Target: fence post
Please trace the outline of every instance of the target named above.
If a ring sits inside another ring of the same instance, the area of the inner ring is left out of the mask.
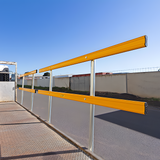
[[[31,96],[31,110],[33,113],[33,103],[34,97],[34,93],[32,93]],[[34,89],[34,74],[32,74],[32,89]]]
[[[128,93],[128,74],[126,72],[126,93]]]
[[[89,130],[89,150],[93,152],[94,152],[94,119],[95,109],[95,105],[91,104],[90,105],[90,115]],[[95,96],[95,62],[93,59],[91,62],[91,68],[90,83],[90,96]]]
[[[15,64],[15,101],[17,101],[17,61]]]
[[[48,110],[48,122],[51,123],[51,116],[52,102],[52,96],[49,96]],[[49,91],[52,91],[52,79],[53,81],[52,73],[52,69],[50,72],[50,80],[49,87]]]
[[[23,105],[23,91],[22,89],[21,96],[21,105]],[[24,75],[22,78],[22,88],[24,88]]]

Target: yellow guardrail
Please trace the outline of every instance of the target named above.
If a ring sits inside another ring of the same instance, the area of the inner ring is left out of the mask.
[[[37,70],[32,71],[21,75],[20,76],[20,77],[24,77],[28,75],[31,75],[37,73]]]
[[[146,36],[143,36],[136,38],[119,44],[102,49],[85,55],[68,60],[60,63],[56,64],[40,69],[39,68],[39,73],[44,72],[51,70],[60,68],[76,64],[88,61],[105,57],[121,53],[137,49],[141,48],[146,47]]]
[[[50,76],[49,91],[39,90],[38,89],[38,94],[47,95],[49,96],[48,111],[48,120],[50,124],[51,122],[51,118],[52,100],[52,96],[55,97],[86,103],[90,103],[90,112],[89,133],[89,150],[93,152],[94,150],[94,113],[95,109],[94,105],[98,105],[111,108],[127,111],[141,114],[145,114],[146,113],[147,103],[128,100],[116,99],[113,98],[95,97],[95,65],[94,60],[97,59],[117,54],[137,49],[145,47],[147,43],[146,36],[142,36],[137,38],[136,38],[119,44],[102,49],[85,55],[68,60],[63,62],[39,69],[39,73],[47,71],[50,71]],[[84,62],[86,62],[87,61],[91,61],[91,72],[90,81],[91,79],[90,88],[90,96],[75,94],[57,92],[53,92],[52,89],[52,70],[72,65]],[[35,92],[34,87],[34,74],[36,70],[33,71],[22,75],[20,76],[23,77],[22,86],[23,87],[19,89],[22,90],[21,103],[23,106],[23,91],[25,91],[32,92],[31,109],[32,112],[33,110],[33,96]],[[32,89],[28,89],[24,88],[24,76],[31,75],[29,74],[33,74]]]
[[[126,100],[110,98],[99,97],[83,95],[75,94],[64,93],[60,92],[46,91],[42,90],[38,90],[38,94],[46,95],[61,98],[71,100],[77,101],[85,103],[93,104],[102,106],[117,109],[132,112],[141,114],[145,114],[146,110],[146,105],[148,105],[144,102],[140,102],[136,101]]]
[[[33,70],[33,71],[25,73],[25,74],[20,75],[21,78],[22,76],[22,87],[23,88],[19,87],[19,90],[22,90],[21,95],[21,105],[23,105],[23,91],[31,92],[32,93],[31,97],[31,111],[33,111],[33,100],[34,94],[32,94],[37,92],[36,91],[34,88],[34,74],[37,73],[37,70]],[[24,88],[24,82],[25,76],[29,76],[27,75],[32,75],[32,89]]]
[[[36,93],[36,90],[34,89],[23,88],[19,87],[19,90],[28,91],[26,92]]]
[[[111,98],[107,98],[91,96],[80,95],[74,94],[62,93],[58,92],[46,91],[38,90],[38,93],[50,96],[52,96],[60,98],[68,99],[81,102],[98,105],[113,108],[141,114],[145,114],[146,112],[146,103],[144,102],[140,102],[127,100],[123,100]],[[143,36],[136,38],[110,47],[108,47],[91,53],[72,59],[53,65],[43,68],[39,70],[39,73],[59,68],[84,62],[104,57],[110,56],[116,54],[141,48],[146,47],[146,36]],[[29,72],[22,75],[19,77],[22,77],[36,73],[37,73],[37,69],[33,71]],[[35,93],[35,89],[18,88],[21,90],[30,92]]]

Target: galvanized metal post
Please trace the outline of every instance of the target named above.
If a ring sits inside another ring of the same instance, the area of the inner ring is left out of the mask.
[[[48,110],[48,122],[51,123],[51,116],[52,102],[52,96],[49,96]],[[50,72],[50,80],[49,87],[49,91],[52,91],[52,79],[53,81],[52,73],[52,69]]]
[[[31,96],[31,110],[33,113],[33,103],[34,97],[34,93],[32,93]],[[34,89],[34,73],[32,76],[32,89]]]
[[[17,101],[17,62],[15,62],[15,101]]]
[[[23,91],[22,89],[21,96],[21,105],[23,105]],[[24,75],[22,78],[22,88],[24,88]]]
[[[95,105],[91,104],[90,105],[90,116],[89,131],[89,150],[93,152],[94,152],[94,119],[95,109]],[[95,96],[95,62],[93,59],[91,62],[91,68],[90,83],[90,96]]]
[[[126,93],[128,93],[128,74],[126,72]]]

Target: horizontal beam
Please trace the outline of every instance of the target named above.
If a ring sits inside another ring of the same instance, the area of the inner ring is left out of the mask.
[[[0,74],[11,74],[13,72],[1,72],[0,70]]]
[[[19,76],[22,77],[30,75],[37,73],[37,70],[32,71],[21,75]]]
[[[0,61],[0,64],[5,64],[12,65],[16,65],[17,63],[18,62],[14,62],[4,61]]]
[[[146,37],[147,36],[143,36],[136,38],[119,44],[102,49],[85,55],[83,55],[79,57],[68,60],[60,63],[43,68],[39,70],[39,73],[44,72],[51,70],[60,68],[76,64],[92,60],[109,56],[121,53],[128,51],[129,51],[141,48],[146,47],[147,42]]]
[[[19,87],[19,90],[28,91],[26,92],[36,93],[36,90],[34,89],[23,88]]]
[[[42,90],[38,90],[38,94],[46,95],[61,98],[76,101],[86,103],[98,105],[111,108],[122,110],[126,111],[131,112],[142,114],[144,114],[146,113],[147,103],[145,102],[140,102],[136,101],[126,100],[119,99],[109,98],[90,96],[85,95],[73,94],[58,92],[46,91]]]

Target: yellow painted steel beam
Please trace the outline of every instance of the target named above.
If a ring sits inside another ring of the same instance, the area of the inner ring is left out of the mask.
[[[23,88],[19,87],[19,90],[28,91],[26,92],[36,93],[36,90],[34,89]]]
[[[119,99],[109,98],[90,96],[85,95],[73,94],[58,92],[46,91],[42,90],[38,90],[38,94],[46,95],[56,97],[70,100],[77,101],[85,103],[93,104],[102,106],[112,108],[126,111],[131,112],[142,114],[146,114],[147,104],[146,102],[140,102],[136,101],[126,100]]]
[[[21,77],[25,77],[23,76],[31,75],[37,73],[37,70],[32,71],[21,75],[19,76]]]
[[[51,70],[76,64],[92,60],[109,56],[125,52],[141,48],[146,47],[147,41],[147,40],[146,36],[143,36],[136,38],[119,44],[102,49],[85,55],[83,55],[79,57],[68,60],[63,62],[46,67],[39,70],[39,73]]]

